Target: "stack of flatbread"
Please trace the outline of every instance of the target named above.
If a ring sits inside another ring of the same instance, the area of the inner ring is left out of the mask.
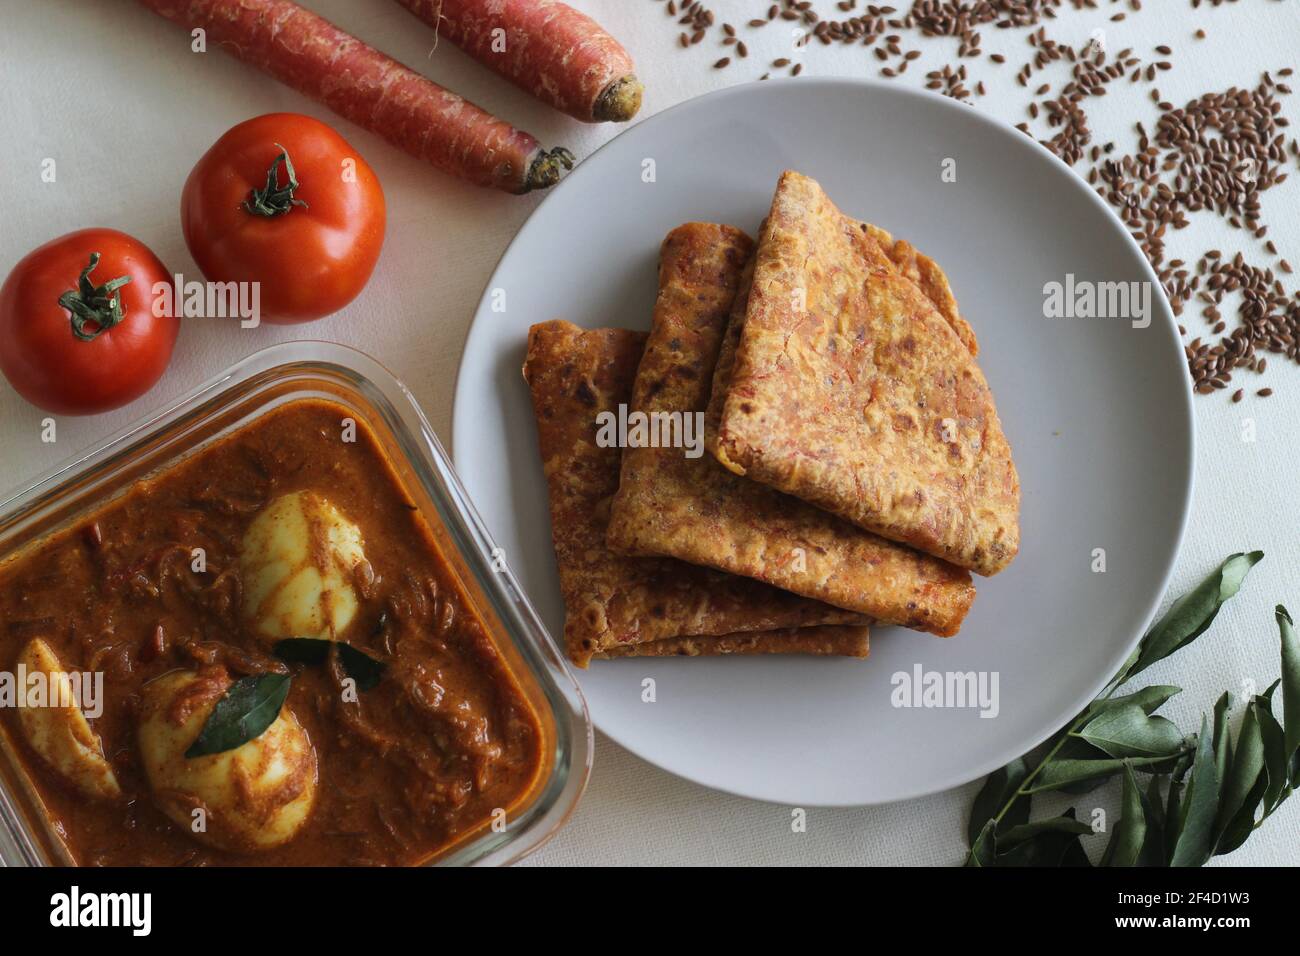
[[[560,320],[531,327],[524,375],[531,388],[551,506],[553,536],[566,612],[565,639],[569,658],[584,668],[592,657],[792,653],[867,657],[869,624],[894,624],[942,636],[955,636],[975,596],[970,574],[995,575],[1018,550],[1019,482],[990,390],[976,362],[977,344],[938,265],[905,242],[839,212],[815,181],[788,171],[782,176],[757,243],[733,226],[691,222],[672,231],[662,244],[657,297],[650,334],[615,328],[586,330]]]

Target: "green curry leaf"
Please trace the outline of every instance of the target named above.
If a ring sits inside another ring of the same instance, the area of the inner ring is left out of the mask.
[[[1285,607],[1278,605],[1275,612],[1279,627],[1281,643],[1281,667],[1282,677],[1284,742],[1289,768],[1289,783],[1292,788],[1300,787],[1300,641],[1297,637],[1291,618]]]
[[[1123,680],[1128,680],[1158,661],[1171,655],[1204,633],[1213,622],[1223,604],[1238,592],[1247,574],[1263,557],[1263,551],[1233,554],[1195,588],[1177,600],[1142,640],[1137,660],[1123,675]]]
[[[1212,735],[1207,718],[1203,717],[1188,785],[1181,805],[1182,819],[1179,835],[1170,859],[1170,867],[1202,866],[1212,855],[1215,843],[1214,836],[1215,821],[1220,801],[1220,782],[1217,773]]]
[[[1164,717],[1150,716],[1142,705],[1135,701],[1103,710],[1085,725],[1078,735],[1112,757],[1141,757],[1168,756],[1178,752],[1183,747],[1183,735],[1176,725]]]
[[[968,828],[968,844],[973,849],[984,830],[985,824],[991,821],[1013,797],[1029,772],[1024,758],[1017,758],[987,778],[973,805]],[[1015,801],[1000,821],[1004,827],[1012,827],[1028,821],[1030,810],[1030,799],[1026,797]]]
[[[233,682],[211,712],[198,736],[184,754],[187,759],[220,753],[235,749],[261,735],[277,718],[289,691],[291,680],[288,675],[269,673],[245,677]]]
[[[1131,867],[1139,865],[1139,860],[1147,831],[1147,815],[1144,808],[1145,800],[1139,788],[1131,764],[1124,767],[1121,818],[1115,826],[1101,861],[1101,866],[1116,867]]]
[[[387,666],[385,662],[372,657],[349,644],[324,638],[295,637],[280,640],[273,647],[274,655],[284,661],[314,665],[322,664],[328,660],[331,649],[336,648],[342,665],[347,675],[355,681],[358,690],[367,691],[378,685]]]
[[[1251,701],[1247,706],[1224,784],[1216,825],[1220,835],[1218,852],[1228,852],[1236,846],[1225,847],[1225,837],[1231,831],[1234,836],[1240,835],[1243,818],[1247,818],[1252,826],[1255,808],[1262,796],[1267,780],[1262,778],[1265,773],[1263,737],[1258,722],[1255,703]],[[1258,783],[1258,796],[1252,796]]]
[[[1030,821],[1032,794],[1051,791],[1084,792],[1122,773],[1122,808],[1101,861],[1108,866],[1201,866],[1212,856],[1236,849],[1300,784],[1300,643],[1289,615],[1280,604],[1275,612],[1281,639],[1282,677],[1263,694],[1250,700],[1235,743],[1230,728],[1231,694],[1220,695],[1210,715],[1202,715],[1200,733],[1188,738],[1169,720],[1154,713],[1181,690],[1171,685],[1150,686],[1118,697],[1115,692],[1136,674],[1173,654],[1205,633],[1263,554],[1259,551],[1231,555],[1193,590],[1177,599],[1139,644],[1096,701],[1039,748],[990,776],[975,799],[967,832],[970,866],[1041,866],[1090,865],[1079,837],[1091,831],[1069,811],[1062,817]],[[1273,716],[1272,697],[1282,687],[1282,719]],[[1137,771],[1150,776],[1144,789],[1138,785]]]

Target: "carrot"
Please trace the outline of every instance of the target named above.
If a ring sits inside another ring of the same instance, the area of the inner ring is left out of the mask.
[[[561,147],[545,151],[537,140],[415,72],[290,0],[139,0],[144,6],[192,31],[198,29],[227,52],[327,106],[344,117],[441,170],[481,186],[490,186],[516,193],[552,186],[560,178],[560,167],[572,168],[573,155]]]
[[[633,73],[634,63],[623,46],[589,17],[558,0],[397,0],[463,50],[540,99],[578,119],[588,122],[631,120],[640,107],[643,88]]]

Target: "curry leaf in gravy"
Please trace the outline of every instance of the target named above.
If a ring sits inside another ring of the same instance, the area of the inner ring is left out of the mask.
[[[378,684],[386,667],[386,663],[378,660],[347,644],[339,643],[340,659],[348,675],[355,680],[358,688],[363,691],[370,690]]]
[[[309,638],[301,637],[283,639],[276,642],[273,648],[274,655],[281,660],[292,663],[317,664],[324,663],[328,658],[330,646],[333,642],[327,639]]]
[[[210,714],[199,735],[185,753],[186,759],[216,754],[235,749],[261,735],[277,718],[288,693],[291,681],[288,675],[268,673],[241,678],[232,684]]]
[[[331,647],[337,646],[341,663],[347,675],[355,681],[359,690],[368,691],[378,685],[386,668],[386,663],[374,658],[346,643],[317,638],[289,638],[278,641],[272,651],[280,659],[289,662],[317,665],[327,662]]]

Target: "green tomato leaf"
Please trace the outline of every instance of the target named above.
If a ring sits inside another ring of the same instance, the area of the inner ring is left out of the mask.
[[[288,675],[269,673],[244,677],[232,683],[209,715],[200,733],[185,753],[186,758],[194,758],[233,750],[261,735],[277,718],[289,691],[291,680]]]
[[[1203,716],[1197,747],[1188,785],[1182,805],[1182,821],[1179,834],[1170,862],[1173,867],[1200,867],[1211,857],[1214,848],[1215,823],[1220,801],[1220,783],[1217,773],[1212,734],[1208,720]]]
[[[1132,702],[1103,710],[1078,732],[1078,736],[1112,757],[1144,757],[1167,756],[1177,753],[1184,745],[1183,735],[1176,725],[1164,717],[1150,716],[1140,703]]]
[[[1127,680],[1159,661],[1171,655],[1204,633],[1212,623],[1223,605],[1237,593],[1250,569],[1263,558],[1263,551],[1233,554],[1195,588],[1177,600],[1142,640],[1137,660],[1122,675],[1121,680]]]
[[[973,848],[988,822],[1000,812],[1023,782],[1030,771],[1023,757],[1018,758],[987,777],[973,804],[968,824],[968,845]],[[1028,822],[1031,799],[1026,796],[1015,800],[1002,819],[1002,827],[1009,827]]]
[[[1123,776],[1123,789],[1121,806],[1122,816],[1115,826],[1101,861],[1101,866],[1118,867],[1132,867],[1138,865],[1147,831],[1147,823],[1143,796],[1138,786],[1132,767],[1126,764]]]

